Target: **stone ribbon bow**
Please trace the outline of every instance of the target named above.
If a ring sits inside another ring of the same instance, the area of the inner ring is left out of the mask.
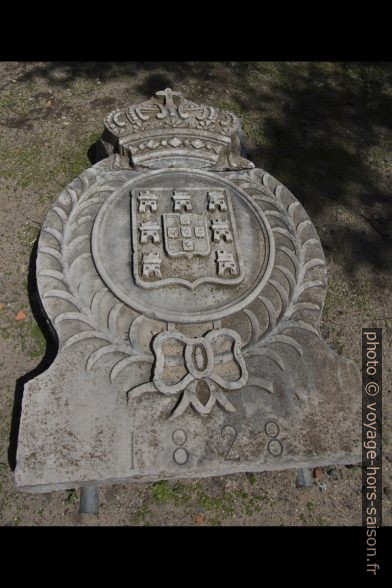
[[[241,339],[238,333],[229,329],[219,329],[208,332],[204,337],[189,338],[177,331],[167,331],[160,333],[154,338],[152,346],[155,356],[155,361],[153,381],[142,384],[128,391],[128,401],[146,392],[157,391],[168,396],[177,395],[183,393],[180,403],[175,407],[171,417],[181,415],[190,404],[201,415],[209,414],[216,403],[232,413],[235,409],[225,396],[221,388],[228,390],[240,389],[247,383],[248,374],[244,360],[241,353]],[[164,346],[170,341],[182,344],[183,352],[172,355],[165,353]],[[198,384],[202,381],[207,385],[209,393],[207,402],[203,404],[197,396]],[[240,374],[237,379],[233,379],[228,366],[234,362],[237,368],[236,372]],[[178,377],[178,367],[182,373],[187,372],[182,377]],[[226,350],[221,352],[222,347]]]

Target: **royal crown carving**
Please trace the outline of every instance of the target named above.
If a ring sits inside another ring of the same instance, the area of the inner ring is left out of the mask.
[[[180,92],[174,92],[168,88],[156,93],[156,97],[142,103],[111,112],[105,119],[105,135],[102,140],[106,145],[106,152],[110,151],[109,144],[122,155],[128,154],[133,165],[147,167],[165,167],[170,160],[170,168],[181,164],[186,160],[193,159],[197,167],[208,167],[215,166],[228,169],[253,168],[254,164],[239,155],[238,134],[240,130],[240,121],[235,114],[212,106],[200,105],[185,99]]]

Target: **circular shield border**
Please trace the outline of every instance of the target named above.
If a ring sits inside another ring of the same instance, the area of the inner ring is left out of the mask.
[[[220,177],[216,174],[202,170],[186,168],[168,169],[150,171],[132,178],[122,186],[121,190],[129,188],[134,184],[151,177],[172,174],[182,174],[187,173],[193,176],[201,176],[212,179],[233,191],[241,197],[254,212],[264,233],[267,251],[264,264],[259,273],[260,278],[256,287],[250,292],[246,292],[243,297],[219,308],[209,311],[190,312],[184,313],[169,311],[163,308],[152,307],[141,300],[127,296],[119,286],[109,276],[100,258],[100,231],[106,212],[118,196],[118,191],[114,192],[105,202],[96,217],[92,231],[91,242],[93,258],[98,272],[102,279],[119,300],[123,301],[129,307],[150,318],[176,323],[192,324],[220,320],[242,310],[252,302],[261,292],[268,280],[274,265],[275,254],[274,237],[267,218],[263,212],[246,193],[237,186],[225,178]]]

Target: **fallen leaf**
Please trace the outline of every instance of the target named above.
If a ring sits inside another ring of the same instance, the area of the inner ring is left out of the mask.
[[[2,310],[5,306],[3,303],[0,303],[0,310]]]
[[[320,468],[316,467],[313,471],[313,477],[318,481],[322,478],[323,474]]]
[[[200,515],[196,515],[195,520],[195,521],[197,525],[200,525],[204,524],[205,520],[205,519],[204,515],[198,514]]]
[[[15,320],[24,320],[26,317],[27,316],[25,312],[21,310],[22,311],[19,311],[15,317]]]

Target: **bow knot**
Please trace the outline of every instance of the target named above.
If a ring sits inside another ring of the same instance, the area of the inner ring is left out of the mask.
[[[154,338],[152,346],[156,358],[153,377],[153,387],[147,384],[136,387],[131,391],[133,397],[148,390],[156,390],[166,395],[173,395],[182,393],[182,399],[171,416],[178,416],[183,413],[188,406],[192,405],[198,413],[203,415],[208,414],[216,403],[231,412],[235,410],[224,394],[222,388],[226,390],[234,390],[242,388],[248,380],[248,374],[245,363],[241,353],[241,339],[238,333],[232,330],[223,328],[210,331],[203,337],[190,338],[177,331],[167,331],[160,333]],[[204,404],[197,396],[199,382],[204,382],[208,389],[208,399]]]

